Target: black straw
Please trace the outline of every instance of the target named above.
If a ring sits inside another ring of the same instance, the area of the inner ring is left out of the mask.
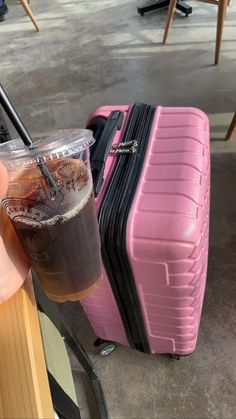
[[[2,86],[0,85],[0,103],[17,131],[23,142],[29,149],[34,149],[35,147],[33,140],[22,121],[19,116]],[[39,159],[38,164],[40,170],[46,180],[48,184],[53,190],[54,194],[58,193],[57,192],[57,186],[54,178],[44,161],[41,159]]]

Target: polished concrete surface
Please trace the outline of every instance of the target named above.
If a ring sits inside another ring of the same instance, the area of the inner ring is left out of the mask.
[[[223,138],[233,113],[236,109],[236,5],[230,6],[227,14],[220,65],[213,67],[214,55],[216,16],[216,6],[192,1],[193,14],[187,18],[176,12],[167,46],[161,44],[166,15],[166,10],[141,17],[136,14],[136,2],[131,0],[79,0],[31,1],[31,5],[41,29],[37,34],[19,3],[9,0],[9,13],[5,22],[0,24],[0,78],[32,134],[52,129],[84,126],[88,113],[101,104],[126,103],[140,101],[171,106],[198,106],[209,115],[211,123],[212,181],[209,268],[205,300],[197,349],[192,356],[176,361],[167,357],[148,355],[120,346],[107,358],[99,357],[93,343],[95,337],[78,304],[65,304],[62,308],[65,317],[88,351],[101,378],[112,418],[186,418],[236,418],[236,412],[236,244],[236,133],[227,144]],[[72,354],[71,359],[83,418],[93,418],[97,417],[90,386]]]

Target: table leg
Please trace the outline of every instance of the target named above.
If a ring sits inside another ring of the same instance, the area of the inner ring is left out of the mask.
[[[219,0],[218,10],[217,23],[216,45],[215,54],[215,64],[216,66],[219,62],[221,46],[223,31],[224,20],[226,12],[227,4],[228,4],[228,0]]]

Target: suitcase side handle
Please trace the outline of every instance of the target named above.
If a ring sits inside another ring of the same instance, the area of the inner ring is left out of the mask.
[[[98,195],[102,185],[106,159],[110,151],[111,145],[115,136],[116,132],[121,129],[124,118],[124,113],[120,111],[112,111],[109,116],[105,123],[104,128],[97,145],[90,160],[91,164],[91,168],[93,180],[95,197]],[[95,121],[92,122],[93,126]]]

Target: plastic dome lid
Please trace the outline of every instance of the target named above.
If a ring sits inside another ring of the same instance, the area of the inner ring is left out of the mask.
[[[36,164],[40,161],[46,162],[75,156],[77,154],[81,153],[93,144],[94,142],[92,131],[85,129],[69,129],[65,130],[59,130],[41,135],[34,138],[34,147],[32,148],[25,146],[20,138],[4,143],[0,145],[0,158],[8,169],[13,169],[20,166],[23,168],[29,167]]]

